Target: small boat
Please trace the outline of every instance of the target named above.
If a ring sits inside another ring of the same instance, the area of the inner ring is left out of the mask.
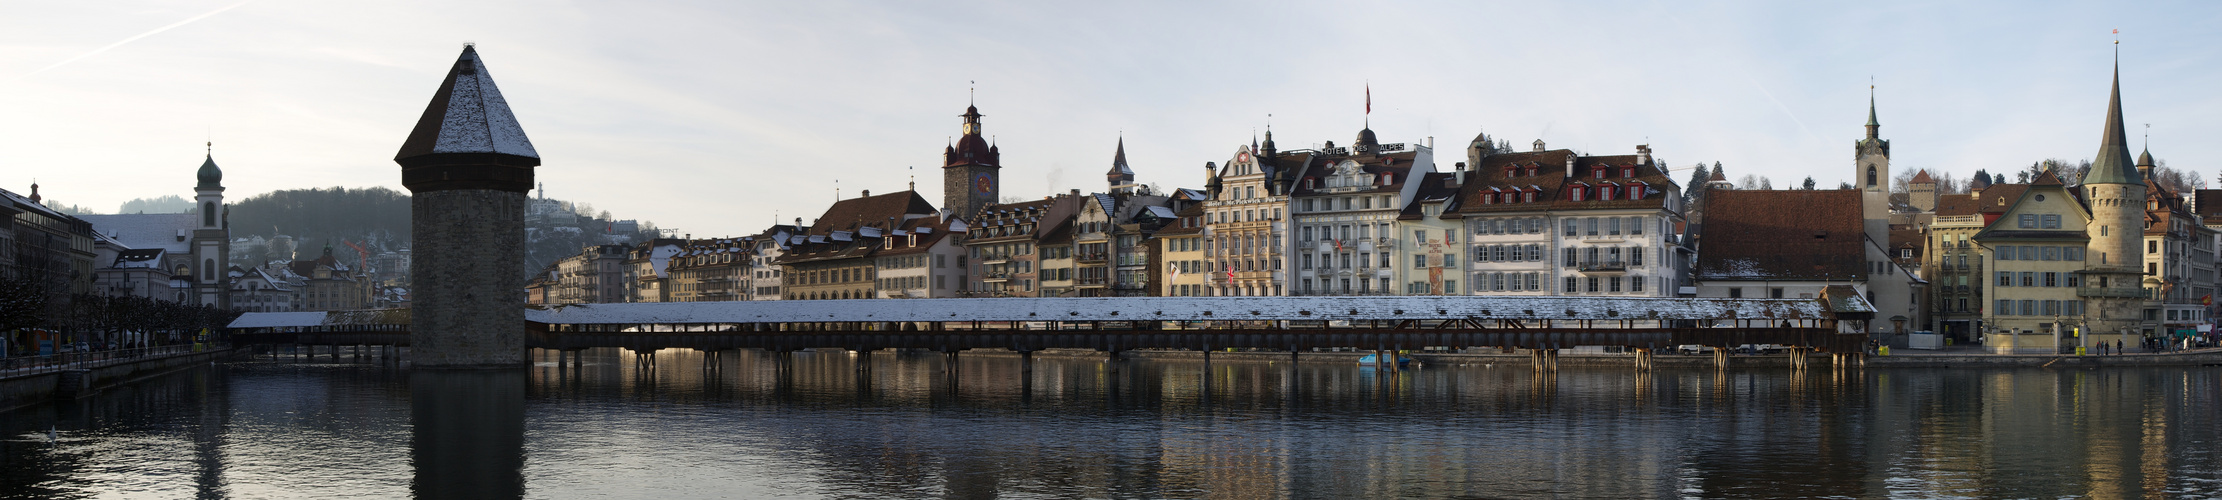
[[[1367,354],[1358,360],[1359,365],[1365,367],[1375,367],[1381,364],[1375,354]],[[1397,356],[1396,361],[1397,368],[1410,367],[1412,360],[1407,357]]]

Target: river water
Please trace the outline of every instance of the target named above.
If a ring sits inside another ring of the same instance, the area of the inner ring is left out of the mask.
[[[453,374],[400,370],[371,363],[261,359],[196,368],[72,402],[0,414],[0,497],[259,498],[993,498],[1154,497],[1215,498],[1557,497],[1561,498],[1764,497],[1921,498],[2222,496],[2222,368],[1992,369],[1665,370],[1643,375],[1626,368],[1567,368],[1543,377],[1522,364],[1438,364],[1384,376],[1339,358],[1286,362],[1163,360],[1037,357],[1031,385],[1023,382],[1017,357],[968,355],[951,379],[939,355],[877,355],[861,377],[848,353],[796,353],[785,370],[768,354],[740,350],[711,361],[696,351],[663,350],[647,368],[623,350],[587,351],[584,369],[560,370],[550,354],[523,372]]]

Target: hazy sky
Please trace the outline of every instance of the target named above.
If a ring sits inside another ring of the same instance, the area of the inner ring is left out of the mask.
[[[444,2],[172,1],[44,2],[0,0],[0,186],[23,193],[35,177],[47,197],[108,212],[132,198],[190,194],[205,139],[212,140],[233,199],[279,188],[401,186],[393,156],[465,42],[474,42],[545,162],[537,172],[548,193],[702,237],[751,234],[775,220],[817,216],[840,193],[900,191],[914,166],[924,196],[939,205],[939,158],[976,79],[985,130],[1003,146],[1004,195],[1034,197],[1071,188],[1098,191],[1120,134],[1141,182],[1199,188],[1205,161],[1223,162],[1268,121],[1283,149],[1349,141],[1363,124],[1365,86],[1372,87],[1374,129],[1385,143],[1437,140],[1446,172],[1476,133],[1598,154],[1629,154],[1643,142],[1674,167],[1719,160],[1733,176],[1757,172],[1786,187],[1812,175],[1828,188],[1851,178],[1852,142],[1862,136],[1871,75],[1897,168],[2011,170],[2045,158],[2088,159],[2098,147],[2116,27],[2121,29],[2125,108],[2133,143],[2149,122],[2154,155],[2212,180],[2222,146],[2222,3],[1688,2],[1207,3],[1203,2]]]

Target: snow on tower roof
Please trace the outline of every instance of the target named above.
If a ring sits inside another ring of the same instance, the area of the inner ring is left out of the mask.
[[[536,152],[472,46],[466,46],[397,156],[395,160],[431,154],[460,153],[494,153],[539,158]]]

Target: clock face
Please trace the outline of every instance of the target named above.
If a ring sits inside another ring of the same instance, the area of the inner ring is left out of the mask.
[[[983,173],[975,176],[973,189],[979,194],[991,194],[994,190],[994,179],[992,175]]]

